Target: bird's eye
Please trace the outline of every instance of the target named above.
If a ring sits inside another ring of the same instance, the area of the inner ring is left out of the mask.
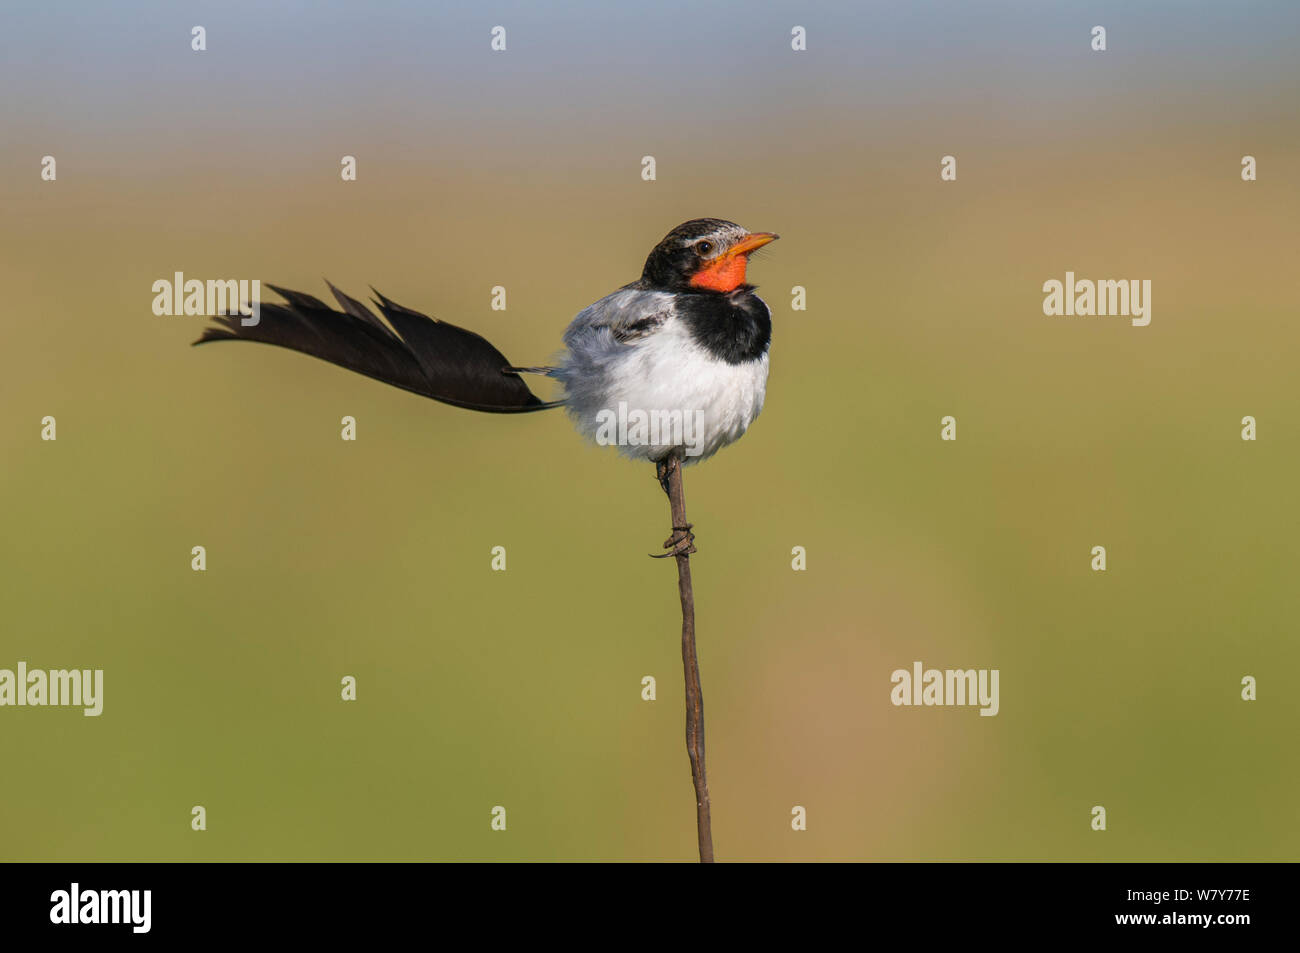
[[[709,240],[703,240],[696,243],[695,248],[698,255],[702,257],[707,255],[712,252],[714,246]]]

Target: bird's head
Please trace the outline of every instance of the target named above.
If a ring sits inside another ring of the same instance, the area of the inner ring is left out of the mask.
[[[733,291],[745,284],[748,258],[752,252],[778,238],[776,234],[765,232],[750,232],[738,225],[724,220],[704,218],[688,221],[676,227],[652,250],[645,263],[642,280],[651,287],[668,290],[712,291],[725,294]]]

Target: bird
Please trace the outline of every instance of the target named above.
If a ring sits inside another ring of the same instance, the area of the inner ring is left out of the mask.
[[[309,294],[267,284],[285,303],[260,303],[260,320],[248,323],[237,314],[217,315],[194,345],[229,340],[260,342],[294,350],[449,405],[487,413],[528,413],[563,407],[579,433],[599,444],[614,444],[628,458],[652,462],[665,493],[673,460],[687,466],[707,459],[745,434],[762,409],[766,393],[772,328],[771,311],[746,278],[750,255],[780,236],[770,232],[753,232],[722,218],[697,218],[673,227],[650,251],[639,277],[578,312],[562,335],[563,348],[548,365],[516,366],[480,334],[401,306],[374,290],[374,311],[326,281],[340,311]],[[663,557],[695,552],[691,525],[674,526]],[[521,374],[546,377],[559,384],[560,398],[544,401],[532,393]]]

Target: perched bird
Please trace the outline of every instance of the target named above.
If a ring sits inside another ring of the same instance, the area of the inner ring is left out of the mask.
[[[377,292],[373,302],[384,320],[360,302],[329,286],[341,312],[312,296],[269,285],[286,303],[262,303],[258,323],[245,325],[237,314],[217,316],[196,344],[225,340],[255,341],[289,348],[448,404],[485,412],[522,413],[563,406],[580,432],[600,443],[616,443],[628,457],[655,462],[666,492],[666,462],[671,455],[685,464],[705,459],[742,436],[764,406],[772,315],[745,279],[749,255],[779,236],[765,232],[751,232],[731,222],[707,218],[688,221],[671,230],[648,255],[640,278],[580,311],[563,334],[564,350],[551,366],[518,367],[480,335],[400,306]],[[542,374],[560,383],[562,398],[544,402],[531,392],[520,373]]]

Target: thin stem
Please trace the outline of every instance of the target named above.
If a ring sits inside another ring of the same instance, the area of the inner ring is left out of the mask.
[[[684,670],[686,705],[686,740],[696,798],[698,846],[701,863],[713,863],[714,857],[711,830],[710,802],[705,765],[705,738],[702,694],[696,645],[693,589],[687,547],[679,547],[676,556],[682,616],[682,654]],[[673,455],[667,462],[667,477],[674,535],[679,527],[687,527],[680,457]]]

